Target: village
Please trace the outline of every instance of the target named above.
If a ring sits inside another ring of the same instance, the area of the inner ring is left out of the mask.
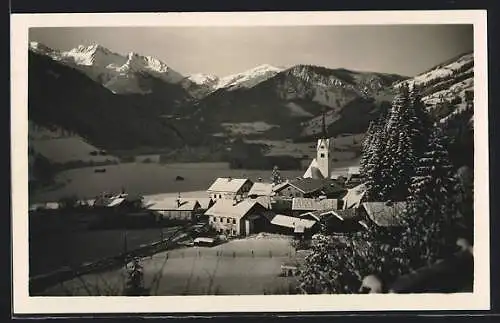
[[[365,202],[364,197],[366,189],[360,175],[359,167],[351,167],[344,173],[334,170],[330,156],[335,141],[324,136],[317,141],[317,153],[302,177],[290,179],[282,178],[277,168],[273,169],[270,182],[259,178],[254,181],[248,178],[217,178],[207,189],[205,197],[185,196],[180,192],[175,196],[135,196],[123,192],[119,194],[104,194],[92,201],[71,201],[31,206],[30,226],[33,233],[54,230],[54,226],[74,230],[97,230],[124,228],[128,230],[140,228],[160,228],[149,238],[136,237],[136,242],[125,234],[124,247],[116,247],[106,257],[117,257],[115,253],[136,255],[135,259],[141,259],[144,249],[151,253],[151,246],[156,246],[153,253],[164,251],[168,244],[161,244],[166,241],[175,241],[175,246],[213,248],[223,244],[229,244],[232,240],[251,239],[265,235],[287,237],[295,250],[295,258],[291,258],[293,251],[287,252],[279,266],[282,275],[286,277],[298,275],[305,257],[297,258],[297,251],[309,249],[319,231],[334,235],[370,230],[373,226],[397,230],[404,230],[404,222],[401,216],[405,207],[404,202]],[[434,269],[427,268],[422,274],[418,274],[408,282],[408,277],[403,279],[401,293],[415,287],[411,284],[422,280],[419,275],[435,275]],[[380,287],[367,276],[366,287],[369,292],[380,292]],[[243,247],[243,252],[253,256],[260,251],[251,247]],[[465,241],[461,246],[467,255],[471,248]],[[263,242],[264,249],[272,257],[271,248]],[[232,253],[235,258],[237,251],[229,248]],[[82,264],[73,261],[73,266],[77,267]],[[93,259],[87,258],[87,265]],[[467,256],[464,264],[469,264]],[[446,266],[441,271],[450,269]],[[222,250],[216,252],[218,257]]]

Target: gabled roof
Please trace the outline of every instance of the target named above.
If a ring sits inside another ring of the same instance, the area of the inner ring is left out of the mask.
[[[344,201],[344,209],[355,208],[359,207],[362,199],[363,198],[365,193],[366,193],[366,186],[363,184],[361,184],[357,186],[348,190],[346,195],[345,195],[343,199]]]
[[[290,184],[305,194],[319,191],[323,191],[326,193],[333,193],[342,191],[346,190],[340,186],[335,180],[329,179],[307,178],[297,179],[291,181]]]
[[[383,202],[366,202],[361,205],[365,209],[368,216],[376,225],[386,227],[391,227],[400,226],[404,225],[404,219],[403,217],[406,204],[405,202],[395,202],[391,203]]]
[[[277,192],[290,185],[290,182],[288,181],[286,181],[279,184],[275,185],[272,186],[272,190],[273,192]]]
[[[111,199],[111,201],[105,206],[110,207],[114,207],[119,205],[125,201],[126,199],[123,197],[118,197]]]
[[[292,210],[296,210],[298,211],[302,210],[306,211],[321,210],[338,209],[338,199],[326,199],[320,200],[312,198],[292,198]]]
[[[249,179],[229,178],[217,178],[207,191],[224,192],[236,193],[240,190],[242,186],[248,182],[252,183]]]
[[[195,198],[197,199],[192,199],[198,201],[201,207],[201,208],[206,209],[210,206],[210,202],[213,200],[210,198]],[[185,198],[185,200],[193,200],[191,199]]]
[[[266,208],[269,209],[271,208],[271,197],[267,196],[258,196],[257,198],[253,199],[252,200],[256,201]]]
[[[351,219],[355,219],[357,216],[356,211],[353,209],[349,209],[347,210],[331,210],[323,211],[325,210],[313,211],[307,212],[300,215],[300,217],[303,217],[310,216],[318,221],[320,221],[326,217],[328,217],[332,216],[337,218],[341,221],[343,221]]]
[[[245,216],[250,210],[256,206],[265,207],[255,200],[247,199],[237,203],[235,201],[222,199],[217,201],[214,205],[205,212],[206,215],[211,216],[216,216],[236,218],[241,218]]]
[[[153,201],[149,204],[148,209],[153,210],[160,210],[167,211],[165,210],[188,211],[192,211],[199,207],[200,207],[200,203],[196,200],[184,200],[181,198],[179,207],[178,203],[177,198],[166,198],[158,201]]]
[[[271,224],[295,229],[298,228],[311,228],[316,222],[316,221],[294,217],[287,216],[285,215],[278,214],[272,219]]]
[[[248,195],[266,196],[270,196],[273,190],[273,187],[272,183],[264,183],[258,182],[253,184],[253,185],[248,193]]]
[[[309,166],[303,176],[305,178],[312,178],[313,176],[313,168],[318,169],[319,166],[316,159],[314,158],[311,162]]]

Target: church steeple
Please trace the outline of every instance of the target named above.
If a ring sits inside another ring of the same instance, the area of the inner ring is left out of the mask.
[[[323,139],[327,139],[328,137],[326,125],[326,109],[323,109],[322,114],[322,137]]]

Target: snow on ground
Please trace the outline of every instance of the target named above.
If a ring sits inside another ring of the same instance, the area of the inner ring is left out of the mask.
[[[74,195],[82,199],[90,199],[104,192],[120,192],[123,188],[127,193],[146,195],[162,193],[171,193],[199,191],[206,191],[217,177],[248,178],[255,181],[259,178],[270,178],[272,170],[258,170],[230,169],[228,163],[174,163],[170,164],[140,163],[120,163],[122,164],[105,166],[106,172],[97,174],[94,167],[88,167],[68,170],[57,174],[55,181],[66,184],[56,189],[37,192],[30,196],[30,203],[37,203],[49,201],[57,201],[62,197]],[[284,170],[280,172],[284,178],[294,178],[303,174],[303,170]],[[182,176],[184,180],[176,182],[176,176]]]
[[[312,117],[314,116],[299,105],[293,102],[290,102],[286,104],[286,106],[289,110],[291,114],[291,116],[300,117]]]
[[[272,77],[283,70],[283,69],[266,64],[264,64],[243,72],[236,74],[227,76],[221,78],[216,86],[217,89],[222,88],[239,88],[241,87],[250,88]]]
[[[91,162],[96,162],[113,161],[118,162],[118,157],[107,155],[98,155],[94,156],[90,153],[98,153],[99,149],[86,142],[80,137],[74,136],[76,137],[72,137],[43,140],[32,140],[32,146],[35,152],[40,154],[52,161],[56,163],[65,163],[74,161]]]
[[[305,254],[296,252],[290,244],[290,238],[276,235],[261,235],[247,238],[234,240],[214,247],[192,247],[172,250],[154,255],[143,259],[145,286],[152,288],[151,295],[205,295],[209,294],[234,295],[255,295],[267,293],[285,293],[292,286],[296,284],[296,277],[279,277],[282,264],[290,262],[303,263]],[[45,291],[44,295],[65,295],[69,289],[73,295],[97,295],[97,289],[104,290],[112,290],[118,293],[123,289],[125,274],[124,269],[116,269],[99,274],[86,275],[79,279],[75,279],[66,282],[62,285],[55,286]],[[156,287],[155,277],[161,277]],[[87,291],[82,285],[82,281],[87,283]]]
[[[263,133],[271,129],[280,126],[266,123],[266,122],[261,121],[256,122],[236,123],[222,123],[221,125],[228,131],[232,134],[241,134],[245,135],[254,134],[258,134]]]
[[[323,116],[318,116],[302,124],[304,127],[302,131],[301,136],[306,136],[315,134],[320,132],[322,128]],[[325,123],[327,127],[331,124],[339,120],[340,119],[340,115],[335,111],[328,111],[325,116]]]
[[[448,88],[434,93],[430,95],[423,98],[423,101],[427,104],[436,104],[441,102],[441,98],[449,101],[453,99],[454,97],[458,96],[465,100],[465,91],[472,90],[474,89],[474,81],[473,77],[462,81],[452,85]]]

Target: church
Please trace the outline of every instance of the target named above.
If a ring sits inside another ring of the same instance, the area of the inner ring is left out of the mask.
[[[332,166],[333,151],[334,145],[334,138],[329,138],[327,134],[326,127],[325,115],[323,112],[322,129],[322,136],[318,139],[316,148],[317,152],[317,156],[312,161],[303,176],[303,178],[314,178],[318,179],[331,178]]]

